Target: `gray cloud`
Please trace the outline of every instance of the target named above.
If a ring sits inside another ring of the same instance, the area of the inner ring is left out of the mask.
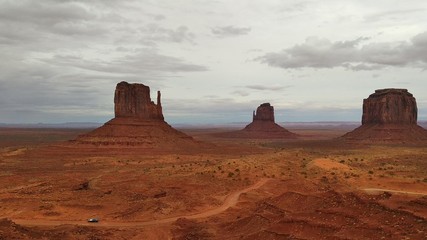
[[[71,1],[25,1],[6,1],[1,4],[0,13],[0,17],[3,21],[6,20],[13,22],[23,22],[41,24],[50,24],[52,25],[59,22],[75,21],[76,20],[81,21],[93,19],[95,17],[82,6]]]
[[[284,12],[288,14],[294,12],[302,12],[308,8],[312,7],[313,3],[313,1],[298,1],[298,2],[290,4],[287,2],[283,2],[284,5],[278,8],[277,11],[282,12]]]
[[[0,112],[2,119],[18,119],[26,113],[33,120],[46,116],[46,119],[57,119],[53,115],[76,116],[86,115],[93,116],[111,113],[111,90],[118,81],[141,82],[152,85],[169,78],[178,78],[177,73],[206,71],[207,67],[191,63],[181,58],[160,53],[161,45],[165,43],[194,43],[195,36],[187,26],[171,27],[149,22],[164,22],[165,16],[139,10],[135,3],[115,0],[101,1],[57,0],[36,1],[24,0],[22,1],[0,1],[0,50],[2,54],[2,61],[0,65],[0,101],[2,105]],[[142,48],[141,38],[151,44],[152,48]],[[129,11],[137,13],[136,18],[129,17]]]
[[[99,59],[89,60],[71,55],[63,55],[57,54],[50,58],[43,60],[45,62],[52,65],[67,67],[73,67],[101,73],[105,73],[135,75],[142,75],[147,74],[160,76],[164,73],[173,72],[171,73],[181,72],[204,71],[208,71],[207,67],[199,65],[188,63],[179,58],[163,55],[159,53],[154,49],[140,49],[133,53],[110,61],[106,61]]]
[[[213,34],[217,37],[231,37],[235,36],[244,35],[248,34],[251,30],[251,28],[242,27],[228,26],[225,26],[221,27],[216,27],[211,29],[212,34]]]
[[[163,15],[158,14],[160,15],[155,15],[154,18],[155,20],[160,21],[165,19],[166,17]]]
[[[251,95],[248,93],[248,92],[240,90],[235,90],[237,91],[234,91],[230,94],[234,95],[238,95],[243,97]]]
[[[402,42],[394,41],[425,27],[425,4],[420,0],[414,1],[408,10],[394,4],[376,3],[356,0],[335,4],[304,0],[293,3],[281,1],[247,2],[197,0],[193,1],[111,0],[18,0],[0,0],[0,51],[2,57],[0,63],[0,121],[18,122],[87,121],[103,121],[113,114],[113,90],[118,81],[141,82],[150,86],[154,90],[163,90],[166,98],[164,106],[167,120],[173,115],[184,121],[196,121],[216,122],[220,117],[225,122],[234,121],[237,112],[241,115],[237,118],[250,120],[252,111],[261,103],[268,100],[280,111],[281,107],[300,109],[320,103],[316,109],[309,109],[311,119],[316,119],[315,110],[319,113],[339,97],[343,97],[343,105],[350,104],[348,99],[359,95],[360,99],[368,95],[363,88],[373,88],[406,79],[411,76],[408,84],[397,84],[407,88],[425,89],[426,84],[423,80],[425,73],[416,68],[426,68],[426,56],[427,34],[422,34]],[[257,61],[283,68],[311,68],[300,71],[271,71],[266,75],[264,67],[244,60],[262,55]],[[311,33],[327,36],[364,36],[368,33],[373,39],[355,38],[329,39],[313,38],[294,46],[296,40]],[[314,82],[325,80],[340,89],[340,96],[322,94],[329,89],[322,81],[312,91]],[[292,88],[292,102],[283,96],[283,91],[287,91],[287,80],[305,78]],[[253,48],[264,48],[275,49],[286,48],[283,52],[275,51],[270,55]],[[327,71],[319,78],[317,68],[341,68],[335,71]],[[355,89],[347,97],[343,88],[343,77],[347,86]],[[348,74],[342,68],[355,71],[372,70],[370,74],[362,72]],[[424,109],[422,95],[418,90],[419,109]],[[179,100],[188,89],[192,99]],[[389,66],[403,67],[378,71]],[[383,44],[374,40],[387,38]],[[215,86],[212,91],[207,85]],[[209,96],[213,91],[217,96]],[[239,40],[226,43],[222,41]],[[256,25],[256,37],[253,31]],[[325,118],[332,116],[325,113]],[[363,77],[364,81],[356,80]]]
[[[260,85],[249,85],[245,87],[251,89],[255,90],[259,90],[266,91],[264,90],[271,91],[280,91],[293,86],[278,86]]]
[[[190,43],[194,43],[195,36],[196,35],[191,32],[190,32],[188,27],[184,26],[179,26],[178,28],[174,29],[170,29],[164,28],[156,24],[148,24],[145,28],[141,29],[144,34],[144,40],[155,41],[176,42],[178,43],[186,41]]]
[[[0,45],[6,45],[22,49],[27,51],[48,52],[58,48],[66,48],[87,46],[96,39],[108,39],[107,37],[111,31],[111,27],[116,25],[116,23],[124,20],[118,15],[110,12],[104,8],[91,8],[86,4],[82,2],[72,1],[24,1],[4,1],[0,3]]]
[[[282,52],[268,53],[255,59],[256,60],[274,67],[278,67],[286,69],[301,68],[326,68],[343,67],[347,69],[358,71],[359,70],[374,70],[383,68],[389,66],[396,66],[401,67],[408,66],[427,69],[427,31],[415,36],[408,42],[395,42],[373,43],[362,44],[369,38],[359,38],[349,41],[339,41],[333,42],[327,39],[322,39],[315,37],[307,38],[304,43],[285,49]]]
[[[156,80],[163,80],[167,78],[177,78],[169,73],[196,71],[205,71],[207,67],[188,63],[181,59],[160,54],[152,50],[138,52],[134,55],[126,56],[112,61],[90,60],[74,55],[55,55],[50,58],[40,59],[28,63],[17,61],[7,60],[0,65],[0,101],[2,105],[0,113],[19,117],[22,113],[32,111],[39,111],[38,117],[46,113],[46,117],[52,118],[54,114],[67,114],[77,116],[87,114],[87,116],[96,116],[102,113],[111,113],[112,102],[111,97],[111,90],[118,81],[142,82],[149,84]]]

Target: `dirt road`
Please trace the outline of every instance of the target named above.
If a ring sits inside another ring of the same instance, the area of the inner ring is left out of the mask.
[[[130,228],[147,226],[154,225],[164,224],[173,222],[180,218],[195,219],[206,218],[215,215],[219,214],[225,211],[229,208],[235,206],[238,202],[240,195],[247,192],[257,189],[264,185],[269,179],[262,179],[254,184],[244,189],[230,193],[231,194],[227,195],[222,205],[216,208],[208,210],[203,212],[185,215],[178,216],[162,219],[140,222],[115,222],[101,221],[97,223],[88,223],[86,219],[79,221],[55,220],[26,219],[11,219],[16,223],[21,225],[30,226],[55,226],[67,224],[84,226],[105,227],[130,227]]]

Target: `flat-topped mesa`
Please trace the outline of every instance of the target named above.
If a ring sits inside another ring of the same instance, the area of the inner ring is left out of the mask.
[[[363,108],[362,125],[341,137],[345,139],[373,143],[392,142],[409,143],[423,141],[427,141],[427,131],[421,127],[417,125],[417,108],[416,101],[412,94],[405,89],[383,89],[377,90],[366,99],[363,102]]]
[[[257,109],[255,114],[255,110],[253,113],[253,121],[269,121],[273,122],[275,121],[274,116],[274,107],[269,104],[271,103],[262,103]]]
[[[130,84],[124,81],[117,84],[115,92],[114,100],[115,108],[115,118],[126,117],[131,117],[146,120],[164,120],[161,103],[161,95],[159,90],[157,93],[157,105],[151,100],[150,95],[150,88],[142,84],[136,83]]]
[[[406,89],[383,89],[377,90],[366,99],[363,102],[363,108],[362,125],[367,124],[417,124],[417,108],[416,101],[412,94]]]

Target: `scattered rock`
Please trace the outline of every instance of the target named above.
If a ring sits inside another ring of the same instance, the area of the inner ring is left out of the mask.
[[[202,223],[184,218],[179,218],[175,223],[172,232],[174,236],[172,239],[175,240],[190,240],[207,239],[211,239],[214,237],[212,233],[209,232],[207,227]]]
[[[73,188],[74,191],[89,190],[89,181],[85,181],[81,183],[74,187]]]
[[[155,198],[159,198],[166,197],[167,193],[165,191],[161,191],[161,192],[154,194],[153,198],[154,197]]]

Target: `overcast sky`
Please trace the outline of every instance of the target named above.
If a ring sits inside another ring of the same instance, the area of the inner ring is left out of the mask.
[[[276,121],[360,121],[363,98],[367,98],[377,88],[407,88],[417,99],[420,120],[427,120],[427,2],[423,0],[335,0],[313,1],[277,0],[142,0],[135,1],[109,0],[0,0],[0,122],[11,123],[105,122],[114,116],[113,103],[115,85],[120,81],[137,82],[150,86],[153,100],[158,89],[162,92],[164,115],[168,123],[223,123],[251,121],[252,111],[263,102],[270,102],[276,109]]]

